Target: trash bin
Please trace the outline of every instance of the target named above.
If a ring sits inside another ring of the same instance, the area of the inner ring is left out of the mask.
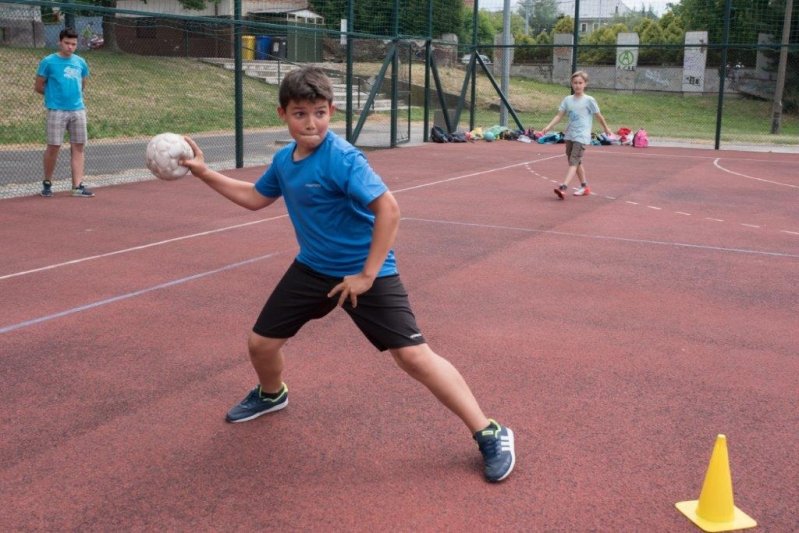
[[[252,60],[255,58],[256,46],[256,40],[255,36],[251,35],[242,35],[242,60]]]
[[[255,59],[260,60],[265,60],[269,58],[270,50],[272,39],[270,36],[260,35],[256,37]]]
[[[286,37],[272,37],[270,59],[276,59],[285,60],[287,57],[287,41]]]

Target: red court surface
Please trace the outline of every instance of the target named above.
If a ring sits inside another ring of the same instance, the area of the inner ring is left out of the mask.
[[[487,414],[515,429],[518,465],[505,483],[483,482],[479,452],[467,429],[385,355],[374,351],[341,310],[311,324],[286,346],[289,408],[244,424],[230,425],[222,417],[256,382],[245,351],[246,336],[268,294],[297,251],[282,202],[257,213],[238,208],[192,177],[169,183],[150,181],[97,189],[96,199],[22,197],[0,202],[2,403],[1,531],[227,531],[250,530],[333,531],[699,531],[673,504],[698,498],[717,434],[727,435],[735,504],[770,532],[799,531],[799,290],[799,155],[605,147],[590,149],[585,159],[594,196],[557,200],[551,189],[567,170],[561,148],[504,141],[491,144],[429,145],[369,153],[370,160],[397,196],[403,217],[396,246],[400,269],[420,324],[432,347],[459,367]],[[229,172],[253,180],[260,168]]]

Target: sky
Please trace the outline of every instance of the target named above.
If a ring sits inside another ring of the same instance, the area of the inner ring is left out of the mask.
[[[679,3],[679,0],[622,0],[626,6],[634,10],[639,10],[643,7],[652,7],[653,11],[658,15],[662,15],[665,11],[668,3]],[[479,8],[494,11],[502,11],[504,7],[504,0],[479,0]],[[516,11],[517,7],[517,0],[509,0],[511,11]]]

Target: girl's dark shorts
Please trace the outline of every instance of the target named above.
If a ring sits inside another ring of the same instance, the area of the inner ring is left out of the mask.
[[[253,332],[264,337],[281,339],[293,337],[308,321],[324,317],[336,307],[340,294],[328,297],[329,291],[340,282],[342,278],[326,276],[295,260],[286,272],[266,302],[253,328]],[[422,344],[426,342],[418,327],[405,290],[398,275],[375,278],[373,286],[357,298],[357,307],[353,308],[349,300],[344,303],[343,308],[366,337],[379,351]]]

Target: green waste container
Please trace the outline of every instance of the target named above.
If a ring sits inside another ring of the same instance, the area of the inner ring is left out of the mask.
[[[256,41],[255,36],[251,35],[242,35],[242,60],[253,60],[255,57]]]

